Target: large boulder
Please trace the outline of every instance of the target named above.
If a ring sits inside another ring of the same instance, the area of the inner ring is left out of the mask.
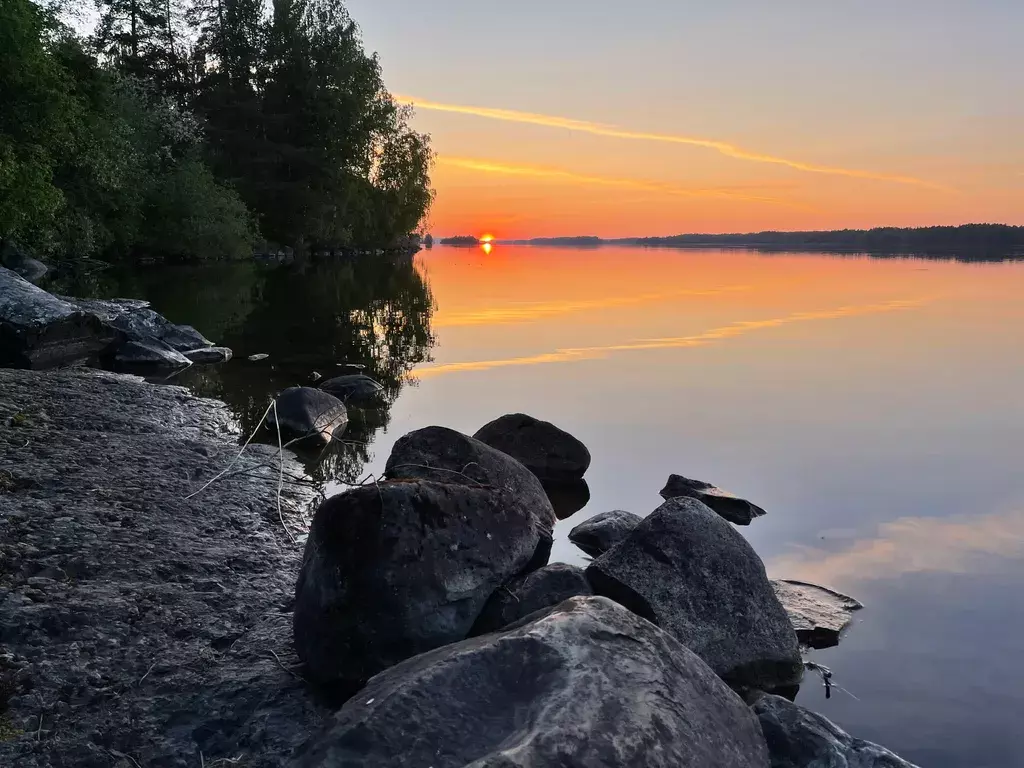
[[[758,506],[729,492],[703,481],[690,479],[678,474],[672,474],[659,494],[666,500],[681,497],[695,498],[700,501],[727,520],[738,525],[747,525],[754,519],[766,514],[765,510]]]
[[[270,429],[280,428],[282,435],[292,439],[307,439],[311,441],[329,442],[342,434],[348,422],[347,408],[341,401],[329,394],[309,387],[290,387],[279,394],[275,401],[275,405],[268,414],[267,423]]]
[[[542,537],[550,543],[556,519],[555,513],[541,483],[527,468],[504,452],[495,449],[476,439],[444,427],[432,426],[409,433],[397,441],[387,462],[385,472],[389,479],[420,479],[477,486],[485,486],[506,491],[518,498],[520,503],[533,511],[537,527]]]
[[[2,240],[0,244],[0,266],[5,267],[15,272],[26,280],[32,283],[38,283],[45,275],[49,269],[47,265],[31,256],[22,250],[11,240]]]
[[[521,413],[505,415],[483,426],[473,437],[512,456],[543,480],[576,480],[582,478],[591,463],[591,456],[585,445],[575,437],[552,424]]]
[[[757,715],[768,746],[772,768],[917,768],[890,751],[876,744],[852,737],[823,716],[812,712],[782,697],[765,694],[754,703],[753,710]]]
[[[725,520],[696,499],[678,498],[666,502],[646,518],[627,537],[590,564],[586,573],[596,593],[613,598],[659,625],[704,659],[727,683],[739,689],[779,690],[798,684],[803,670],[796,634],[766,575],[763,563],[747,541]]]
[[[213,342],[207,339],[192,326],[175,324],[150,308],[148,301],[125,299],[101,300],[64,297],[67,301],[96,316],[106,324],[121,332],[125,340],[146,342],[155,339],[180,352],[184,352],[213,346]]]
[[[599,557],[628,536],[643,521],[639,515],[623,510],[613,510],[594,515],[573,528],[568,535],[569,540],[591,557]]]
[[[856,599],[825,587],[795,580],[772,580],[772,585],[780,601],[788,614],[801,644],[816,649],[832,647],[838,644],[842,632],[852,621],[853,613],[864,606]]]
[[[116,334],[95,317],[73,305],[35,286],[11,270],[0,267],[0,367],[39,369],[71,364],[94,357],[115,339]]]
[[[297,584],[293,627],[296,648],[312,680],[358,685],[376,673],[411,656],[464,639],[493,592],[526,569],[536,551],[540,537],[532,521],[532,512],[512,490],[413,480],[376,483],[351,490],[327,500],[314,515]]]
[[[538,611],[555,606],[572,597],[593,595],[592,590],[583,570],[579,567],[563,563],[552,563],[538,570],[517,578],[499,588],[490,598],[481,613],[473,629],[473,634],[481,634],[498,630]]]
[[[371,377],[361,373],[355,373],[340,376],[325,380],[319,384],[319,388],[344,401],[347,405],[364,406],[381,405],[384,400],[384,389],[382,385]]]
[[[769,768],[766,747],[754,714],[693,654],[666,633],[609,600],[577,597],[507,630],[447,646],[409,660],[373,678],[367,687],[347,703],[296,755],[296,768],[391,768],[396,765],[441,768],[625,768]]]

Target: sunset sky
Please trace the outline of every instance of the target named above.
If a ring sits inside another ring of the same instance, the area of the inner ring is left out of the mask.
[[[486,0],[349,0],[368,48],[379,52],[388,86],[398,97],[418,104],[415,127],[431,134],[438,157],[433,180],[438,194],[429,227],[436,235],[493,233],[497,238],[573,234],[617,236],[730,231],[951,224],[986,220],[1024,225],[1024,2],[1017,0],[863,0],[857,3],[733,0],[712,3],[689,0],[518,0],[509,3]]]

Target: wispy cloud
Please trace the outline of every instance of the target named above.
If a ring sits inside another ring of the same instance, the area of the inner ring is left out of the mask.
[[[688,136],[637,131],[569,118],[504,109],[440,103],[411,96],[397,95],[396,100],[420,109],[469,115],[483,118],[557,128],[611,138],[659,142],[695,146],[712,150],[730,158],[782,166],[808,173],[823,174],[915,185],[942,191],[950,191],[948,187],[937,183],[909,176],[814,164],[780,157],[744,149],[728,142]]]
[[[784,317],[750,321],[741,321],[690,336],[643,339],[615,345],[558,349],[552,352],[514,358],[459,362],[416,369],[414,373],[419,378],[452,373],[488,370],[505,367],[573,362],[604,358],[615,353],[648,350],[699,347],[744,335],[755,331],[775,328],[797,323],[869,315],[915,308],[925,304],[930,300],[922,299],[896,300],[877,304],[844,306],[831,310],[793,313]]]

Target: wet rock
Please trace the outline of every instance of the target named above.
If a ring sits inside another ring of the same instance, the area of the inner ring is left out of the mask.
[[[210,347],[203,347],[186,351],[182,354],[193,363],[198,364],[217,364],[227,362],[232,359],[232,350],[226,347],[214,346]]]
[[[123,338],[129,341],[148,342],[155,339],[169,346],[180,353],[214,345],[209,341],[193,327],[173,323],[149,307],[148,302],[128,299],[103,300],[70,298],[64,298],[123,334]]]
[[[82,311],[77,307],[35,286],[11,270],[0,267],[0,367],[38,369],[67,365],[88,359],[107,347],[115,339],[115,333],[96,318]]]
[[[883,747],[851,736],[827,719],[779,696],[764,695],[755,702],[752,709],[758,717],[769,751],[772,768],[917,768]]]
[[[582,509],[589,503],[591,496],[589,486],[585,480],[581,480],[563,482],[555,481],[543,481],[542,485],[551,503],[558,520],[566,519]]]
[[[680,475],[672,474],[659,494],[666,500],[679,497],[688,497],[697,499],[730,522],[739,525],[747,525],[754,519],[766,514],[762,508],[729,492],[703,481],[689,479]]]
[[[247,360],[250,362],[259,362],[269,358],[269,354],[263,353],[258,353],[247,356]]]
[[[507,414],[485,425],[473,437],[512,456],[543,480],[574,480],[582,478],[591,463],[591,456],[585,445],[570,434],[548,422],[539,420],[524,414]]]
[[[555,606],[572,597],[593,595],[592,590],[582,568],[562,563],[553,563],[526,575],[515,579],[498,589],[488,601],[476,622],[472,634],[477,635],[498,630],[538,611]]]
[[[4,240],[0,245],[0,265],[16,273],[26,280],[32,283],[37,283],[48,271],[48,266],[22,250],[12,241]]]
[[[659,625],[704,659],[719,676],[736,689],[779,690],[799,682],[803,671],[796,634],[765,573],[763,563],[742,535],[698,500],[683,497],[669,500],[647,517],[627,537],[591,563],[586,572],[595,592],[616,600]]]
[[[333,395],[349,405],[354,405],[358,406],[380,404],[384,398],[384,390],[382,385],[370,377],[364,374],[350,374],[329,379],[320,383],[318,388]]]
[[[568,537],[570,541],[591,557],[598,557],[626,538],[641,522],[642,518],[635,514],[624,510],[613,510],[600,513],[584,521],[571,530]]]
[[[388,479],[422,479],[473,486],[486,486],[506,491],[518,497],[520,503],[532,510],[538,530],[543,538],[550,542],[556,520],[555,513],[540,481],[524,466],[508,455],[464,434],[442,427],[433,426],[415,431],[397,441],[387,462],[385,471]]]
[[[292,387],[282,391],[275,400],[276,406],[267,415],[267,424],[270,429],[276,429],[279,424],[283,436],[289,439],[306,438],[312,441],[329,442],[336,437],[340,437],[348,423],[347,409],[342,402],[328,393],[310,387]]]
[[[465,641],[413,658],[373,678],[367,687],[345,705],[296,755],[297,768],[432,766],[439,768],[522,768],[548,766],[599,768],[768,768],[766,748],[753,713],[697,657],[663,631],[607,600],[592,597],[571,599],[547,613],[505,631]]]
[[[171,347],[155,339],[151,339],[143,341],[127,341],[116,344],[112,349],[105,352],[104,356],[116,370],[129,371],[139,368],[156,368],[170,370],[178,370],[192,365],[189,358]]]
[[[825,587],[794,580],[773,580],[771,584],[790,618],[800,643],[805,646],[818,649],[832,647],[838,644],[842,632],[852,621],[853,613],[864,606],[853,598]]]
[[[491,595],[500,586],[525,571],[540,543],[532,512],[514,490],[403,479],[356,488],[327,500],[314,515],[296,588],[294,634],[296,650],[307,665],[307,677],[320,682],[357,685],[382,670],[412,656],[465,638]]]

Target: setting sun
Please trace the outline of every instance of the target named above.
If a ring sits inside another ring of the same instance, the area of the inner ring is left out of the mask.
[[[490,234],[484,234],[479,238],[481,243],[489,243],[494,240],[494,236]]]

